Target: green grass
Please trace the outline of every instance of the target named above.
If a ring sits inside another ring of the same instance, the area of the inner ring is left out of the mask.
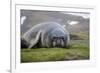
[[[38,62],[53,61],[61,61],[76,60],[82,60],[89,59],[89,46],[87,41],[81,40],[77,40],[79,41],[71,41],[71,45],[70,48],[41,48],[27,49],[21,49],[21,62],[24,62],[22,63],[27,62]]]

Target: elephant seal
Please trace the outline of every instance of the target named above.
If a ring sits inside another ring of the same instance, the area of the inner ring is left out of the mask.
[[[54,22],[45,22],[43,23],[37,24],[35,25],[25,33],[24,34],[21,38],[21,48],[27,48],[25,47],[29,48],[40,47],[45,47],[49,48],[52,47],[56,47],[67,48],[69,46],[70,42],[70,37],[68,32],[63,26],[58,23]]]

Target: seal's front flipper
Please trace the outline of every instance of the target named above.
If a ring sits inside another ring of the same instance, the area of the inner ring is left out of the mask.
[[[39,38],[41,37],[41,31],[39,31],[36,36],[36,38],[32,39],[30,43],[30,46],[28,47],[29,49],[33,47],[39,42]]]

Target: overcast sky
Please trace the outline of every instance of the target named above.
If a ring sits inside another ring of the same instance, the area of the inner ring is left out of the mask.
[[[72,12],[74,13],[68,12],[62,12],[60,13],[69,14],[81,16],[84,18],[89,18],[90,16],[90,14],[88,13],[81,13],[77,12],[79,13],[76,13]]]

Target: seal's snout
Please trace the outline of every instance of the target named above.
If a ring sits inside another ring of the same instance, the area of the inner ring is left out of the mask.
[[[53,47],[64,47],[64,37],[53,37],[52,44]]]

